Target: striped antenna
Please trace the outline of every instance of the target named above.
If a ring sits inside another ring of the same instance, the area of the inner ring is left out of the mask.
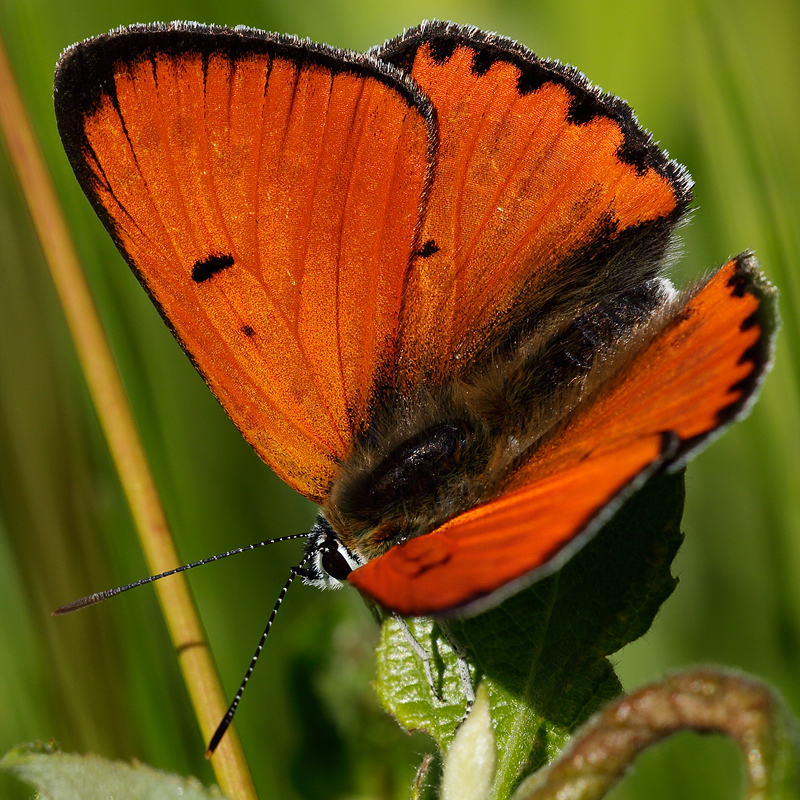
[[[235,549],[176,568],[117,588],[95,593],[63,605],[51,612],[53,616],[61,615],[94,605],[102,601],[141,585],[147,584],[168,576],[178,573],[237,554],[247,552],[271,544],[301,538],[307,538],[310,533],[300,533],[263,541],[240,548]]]
[[[304,567],[306,560],[300,564],[291,568],[290,575],[280,592],[254,654],[238,690],[224,717],[220,723],[209,744],[206,753],[206,758],[210,758],[216,749],[232,721],[244,691],[257,662],[278,611],[290,586],[296,577],[306,575],[307,571]]]

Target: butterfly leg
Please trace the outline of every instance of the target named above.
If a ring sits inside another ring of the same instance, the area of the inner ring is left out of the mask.
[[[437,624],[448,643],[453,650],[457,658],[457,667],[463,690],[466,700],[466,706],[464,718],[468,716],[475,701],[475,693],[470,670],[469,664],[466,658],[466,650],[459,640],[455,636],[452,632],[448,623],[442,619],[437,619]]]
[[[443,698],[437,690],[434,682],[431,664],[431,656],[416,639],[403,618],[397,614],[393,615],[410,646],[422,663],[425,676],[432,693],[439,702],[443,702]]]

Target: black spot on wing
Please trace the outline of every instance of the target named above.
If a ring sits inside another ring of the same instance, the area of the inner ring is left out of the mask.
[[[243,325],[241,329],[244,334],[248,337],[251,337],[255,335],[255,330],[249,325]]]
[[[428,239],[417,252],[416,255],[422,258],[427,258],[435,254],[440,249],[433,239]]]
[[[194,265],[192,269],[192,280],[196,283],[201,283],[208,280],[216,274],[234,265],[234,258],[229,254],[225,255],[221,254],[213,254],[202,260],[198,260]]]

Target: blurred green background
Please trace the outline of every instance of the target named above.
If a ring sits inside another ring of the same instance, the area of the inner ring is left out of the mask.
[[[189,561],[256,540],[306,530],[315,510],[278,481],[245,444],[180,351],[107,237],[75,182],[57,137],[51,101],[53,65],[65,45],[122,24],[175,19],[256,26],[363,51],[425,18],[445,18],[508,34],[541,55],[575,64],[596,83],[630,101],[641,121],[696,179],[696,212],[682,233],[684,256],[673,272],[680,283],[702,274],[742,249],[754,248],[767,274],[780,287],[783,322],[776,364],[755,410],[689,466],[685,544],[676,564],[682,582],[647,636],[616,656],[623,684],[631,688],[677,667],[710,661],[740,668],[771,681],[800,713],[800,304],[800,6],[793,0],[678,0],[589,2],[578,0],[415,0],[393,5],[362,0],[117,0],[113,3],[51,0],[0,0],[0,26],[79,247],[126,383],[183,560]],[[142,577],[146,568],[20,193],[3,151],[0,161],[0,754],[19,741],[55,739],[64,749],[142,761],[169,770],[213,780],[152,590],[146,588],[68,618],[52,619],[50,609],[81,595]],[[353,591],[328,595],[298,586],[287,601],[236,720],[262,798],[404,798],[416,765],[430,745],[424,736],[408,737],[378,711],[370,689],[375,626]],[[190,579],[228,695],[234,692],[290,565],[297,562],[300,543],[289,543],[198,570]],[[711,799],[735,797],[741,777],[737,754],[725,741],[685,735],[646,755],[613,797]],[[0,775],[0,797],[28,797],[29,791]]]

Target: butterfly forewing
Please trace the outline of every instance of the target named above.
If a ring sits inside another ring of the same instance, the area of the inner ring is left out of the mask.
[[[395,70],[372,59],[254,31],[214,29],[176,24],[128,29],[81,44],[63,57],[56,80],[56,108],[60,131],[79,179],[112,235],[218,399],[259,455],[288,483],[312,499],[321,500],[368,412],[375,381],[385,365],[391,364],[410,253],[414,250],[434,137],[429,104]]]

